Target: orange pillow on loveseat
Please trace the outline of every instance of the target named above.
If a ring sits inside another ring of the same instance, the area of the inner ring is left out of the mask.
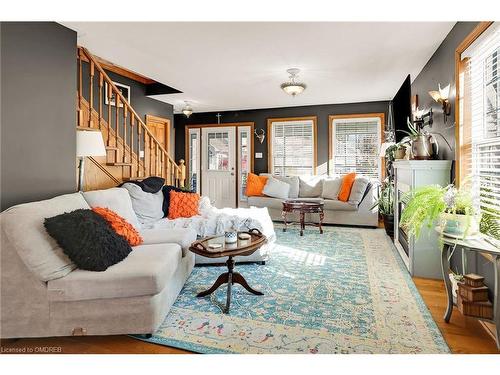
[[[347,202],[349,199],[352,187],[356,177],[356,173],[349,173],[342,178],[342,181],[340,189],[339,188],[338,199],[340,201]]]
[[[250,172],[247,176],[246,193],[247,196],[263,196],[263,192],[262,194],[263,189],[267,182],[268,178],[267,176],[259,176],[255,174],[251,173]]]
[[[94,207],[92,210],[99,215],[104,218],[116,233],[121,236],[124,237],[131,246],[137,246],[141,244],[143,240],[138,231],[129,223],[122,217],[113,211],[107,208],[101,207]]]
[[[168,219],[187,218],[198,215],[199,211],[199,202],[200,196],[196,193],[182,192],[178,192],[171,190],[169,194],[170,194],[170,200],[168,212]]]

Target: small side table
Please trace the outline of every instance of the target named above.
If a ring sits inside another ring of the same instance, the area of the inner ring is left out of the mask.
[[[293,212],[298,212],[300,216],[300,236],[303,236],[304,229],[306,224],[315,226],[319,227],[320,234],[323,234],[322,223],[324,216],[324,210],[323,212],[324,202],[322,201],[316,201],[294,200],[286,200],[282,202],[283,207],[282,210],[282,216],[284,223],[285,227],[283,229],[284,233],[286,230],[288,225],[295,224],[291,222],[287,222],[287,214]],[[308,222],[307,224],[305,221],[305,213],[319,213],[319,223]]]
[[[500,250],[485,240],[481,237],[474,239],[466,239],[466,240],[443,237],[444,244],[441,256],[442,272],[448,298],[446,311],[444,315],[444,319],[447,323],[450,321],[454,305],[451,282],[449,278],[450,264],[449,258],[453,250],[458,247],[465,251],[470,251],[488,254],[487,259],[490,259],[494,264],[495,279],[493,309],[493,319],[480,319],[495,324],[496,330],[496,340],[497,348],[500,349],[500,262]],[[463,254],[462,259],[465,258]]]

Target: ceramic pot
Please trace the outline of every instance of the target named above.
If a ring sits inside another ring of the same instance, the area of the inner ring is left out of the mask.
[[[384,226],[386,233],[390,238],[394,238],[394,216],[392,215],[382,215],[383,217]]]
[[[394,158],[400,160],[400,159],[404,159],[406,154],[406,149],[404,148],[399,148],[395,151],[394,156]]]
[[[472,215],[457,214],[447,213],[441,213],[441,226],[444,234],[449,234],[453,236],[464,238],[478,233],[479,229],[478,221],[476,217]]]

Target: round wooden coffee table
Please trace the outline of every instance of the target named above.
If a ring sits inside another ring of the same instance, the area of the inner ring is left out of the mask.
[[[283,229],[284,232],[286,232],[287,226],[291,224],[297,224],[297,223],[287,221],[287,214],[294,212],[298,212],[300,219],[299,223],[300,227],[300,236],[303,236],[303,232],[306,224],[319,227],[320,234],[324,233],[323,232],[322,227],[322,222],[324,218],[324,210],[323,212],[324,202],[322,201],[316,201],[294,200],[286,200],[281,203],[283,204],[282,215],[285,227]],[[319,213],[319,223],[309,222],[305,223],[305,213]]]
[[[227,284],[227,289],[226,304],[223,308],[223,312],[227,314],[230,310],[232,286],[234,283],[238,283],[251,293],[257,295],[263,295],[263,293],[250,287],[244,277],[240,274],[233,271],[235,265],[234,256],[248,256],[252,254],[267,242],[267,238],[257,229],[253,229],[248,232],[239,232],[237,242],[232,244],[226,244],[224,236],[215,236],[209,237],[193,242],[189,250],[196,254],[211,258],[215,258],[228,257],[226,264],[228,271],[220,275],[212,286],[205,291],[198,293],[196,297],[204,297],[213,293],[223,284]],[[241,233],[249,234],[250,238],[246,240],[238,239]],[[210,244],[221,244],[220,248],[210,248]]]

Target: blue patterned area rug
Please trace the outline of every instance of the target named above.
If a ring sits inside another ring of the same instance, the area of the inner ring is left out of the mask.
[[[236,284],[234,288],[230,315],[223,314],[216,303],[225,302],[226,290],[224,285],[212,296],[196,298],[197,293],[210,287],[220,273],[225,272],[225,267],[196,267],[159,330],[146,341],[202,353],[449,353],[449,349],[390,240],[382,229],[366,229],[335,227],[326,227],[322,236],[317,229],[308,229],[301,238],[296,229],[290,229],[285,233],[276,225],[277,243],[266,265],[238,265],[234,268],[245,277],[251,286],[264,292],[264,296],[252,295]]]

